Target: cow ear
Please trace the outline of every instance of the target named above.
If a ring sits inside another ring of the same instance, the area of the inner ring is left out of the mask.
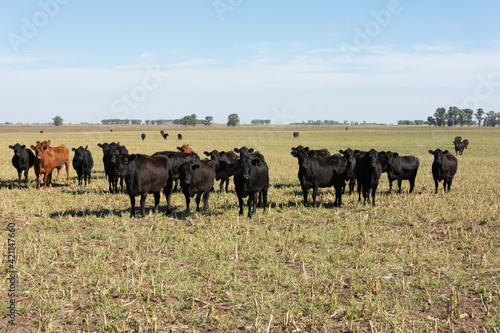
[[[341,150],[339,150],[340,155],[341,154],[345,154],[345,151]]]
[[[434,151],[432,150],[427,151],[430,153],[428,154],[434,154]]]
[[[35,146],[33,145],[30,146],[31,150],[36,150]]]
[[[392,154],[394,155],[393,156],[396,158],[400,157],[398,156],[400,155],[396,152]]]
[[[450,151],[446,150],[442,152],[444,153],[442,154],[445,154],[450,153],[448,152]]]
[[[296,151],[292,151],[291,154],[293,157],[297,157],[297,152]]]
[[[314,156],[314,152],[312,151],[308,151],[308,156],[313,157]]]
[[[249,154],[250,153],[253,153],[255,151],[253,150],[255,149],[252,148],[248,149]]]
[[[36,141],[37,146],[39,143],[40,145],[40,141]]]
[[[200,166],[199,164],[195,164],[194,165],[193,164],[191,168],[193,169],[191,170],[198,170]]]
[[[253,159],[251,163],[254,167],[255,166],[259,165],[260,161],[259,159]]]
[[[20,146],[24,149],[25,147],[26,149],[26,145],[25,145]]]
[[[210,156],[210,153],[208,151],[204,151],[204,153],[206,156]]]
[[[380,157],[384,157],[386,153],[383,151],[381,152],[379,152],[378,155]]]
[[[72,148],[72,151],[76,151],[76,148]]]
[[[305,147],[302,149],[306,150],[309,150],[309,147]]]
[[[10,145],[9,146],[10,149],[14,149],[14,146]]]
[[[219,152],[220,157],[221,156],[224,156],[225,155],[225,151],[223,151]]]
[[[48,146],[49,145],[51,144],[51,140],[49,139],[47,142]]]
[[[238,148],[234,148],[233,151],[237,153],[239,153],[239,149]]]
[[[88,145],[86,145],[85,150],[89,149],[88,148]]]
[[[134,161],[137,157],[137,155],[135,154],[131,154],[133,155],[129,155],[128,158],[129,162]]]

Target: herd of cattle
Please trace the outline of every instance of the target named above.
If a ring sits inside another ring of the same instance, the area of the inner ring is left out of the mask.
[[[102,149],[104,169],[109,185],[109,193],[118,193],[118,181],[122,192],[124,180],[131,204],[131,217],[135,217],[135,198],[140,195],[141,216],[145,217],[145,201],[148,193],[153,194],[155,201],[154,211],[158,211],[161,191],[167,198],[167,213],[171,214],[171,194],[177,189],[179,182],[186,201],[186,212],[190,211],[190,199],[195,196],[196,210],[200,210],[200,202],[203,197],[203,211],[207,211],[210,192],[214,189],[214,180],[220,180],[220,192],[224,189],[228,192],[229,179],[233,177],[241,215],[245,212],[243,198],[248,197],[248,217],[255,213],[257,205],[266,209],[269,184],[269,175],[268,166],[263,155],[259,152],[247,147],[235,148],[229,152],[215,150],[203,152],[208,158],[203,159],[187,144],[177,147],[178,151],[160,151],[152,155],[138,154],[130,154],[125,146],[112,142],[97,145]],[[366,152],[348,148],[332,155],[327,149],[312,150],[307,147],[300,146],[291,148],[291,155],[298,160],[299,168],[298,177],[303,193],[303,205],[308,206],[308,189],[312,189],[312,205],[317,206],[316,200],[319,188],[334,187],[335,193],[334,206],[340,206],[347,182],[349,187],[349,194],[353,193],[356,182],[359,202],[363,193],[363,204],[370,203],[374,206],[377,187],[382,173],[386,172],[389,180],[389,192],[391,192],[393,180],[398,182],[398,194],[403,180],[408,180],[410,184],[410,194],[413,190],[419,166],[419,159],[413,155],[401,156],[396,152],[371,150]],[[37,188],[41,188],[39,176],[43,175],[44,188],[51,186],[52,171],[58,170],[57,181],[59,181],[61,170],[65,165],[68,181],[69,176],[70,150],[64,145],[53,147],[50,140],[38,141],[28,149],[23,145],[17,144],[8,147],[14,150],[12,162],[18,173],[19,184],[24,171],[24,181],[28,182],[28,171],[33,165],[37,179]],[[450,191],[453,178],[457,170],[457,158],[445,150],[428,150],[434,157],[432,172],[437,194],[439,181],[443,181],[444,192]],[[72,164],[77,173],[79,185],[90,183],[92,170],[94,165],[92,154],[87,147],[72,148],[74,152]],[[453,142],[456,153],[462,155],[469,141],[457,136]]]

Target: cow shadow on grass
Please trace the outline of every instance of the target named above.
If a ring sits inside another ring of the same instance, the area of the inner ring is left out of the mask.
[[[37,184],[36,180],[28,180],[28,184],[23,181],[21,181],[20,185],[19,183],[17,179],[15,180],[0,180],[0,189],[4,188],[12,190],[16,189],[23,189],[36,188]],[[52,186],[54,188],[65,187],[69,187],[69,183],[54,183],[53,181]],[[40,185],[41,189],[44,189],[43,185],[43,181],[41,181]]]

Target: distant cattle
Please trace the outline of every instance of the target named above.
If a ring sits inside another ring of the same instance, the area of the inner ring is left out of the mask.
[[[460,136],[456,136],[453,142],[458,142],[456,143],[462,142],[462,137]]]
[[[91,172],[94,164],[92,155],[87,146],[84,148],[81,146],[77,148],[71,148],[75,153],[72,163],[73,167],[77,173],[78,181],[80,187],[83,179],[85,187],[89,183],[90,185],[91,176]]]
[[[458,142],[454,141],[453,143],[455,147],[456,156],[457,155],[462,155],[464,150],[465,149],[468,143],[468,140],[466,140],[463,142]],[[466,145],[465,141],[467,141],[467,143]]]
[[[26,149],[26,145],[21,145],[17,142],[14,146],[10,145],[9,148],[14,150],[14,155],[12,158],[12,162],[13,166],[17,169],[18,175],[18,180],[21,185],[21,175],[23,171],[26,184],[28,181],[28,173],[30,168],[34,165],[35,157],[31,149]]]
[[[160,133],[162,137],[164,133],[164,130],[161,130]]]
[[[439,148],[435,150],[429,150],[428,152],[432,155],[434,155],[434,160],[432,166],[432,171],[433,177],[435,184],[435,193],[438,194],[438,185],[441,180],[443,180],[443,188],[445,193],[450,191],[453,178],[457,170],[458,162],[456,158],[446,150],[442,152]]]
[[[468,147],[469,141],[470,140],[467,139],[463,140],[464,145],[465,143],[465,147],[463,148],[467,149]]]
[[[225,189],[228,193],[229,178],[234,175],[238,167],[238,157],[233,151],[225,152],[224,151],[220,152],[216,150],[210,151],[212,152],[205,151],[204,154],[209,157],[213,160],[217,162],[216,176],[215,180],[220,180],[220,192],[222,192],[225,183]]]
[[[110,132],[113,132],[113,129],[110,129]]]
[[[291,155],[298,158],[299,168],[298,177],[303,193],[303,202],[305,207],[309,206],[307,199],[308,190],[312,188],[313,190],[312,196],[313,200],[313,206],[317,206],[316,198],[317,198],[318,189],[328,187],[334,186],[336,195],[334,205],[341,206],[341,200],[342,192],[345,182],[346,175],[348,168],[348,163],[347,159],[338,154],[326,157],[316,156],[314,152],[306,149],[291,151]]]
[[[409,180],[410,184],[410,188],[409,193],[412,193],[415,183],[415,179],[418,171],[419,165],[419,159],[413,155],[405,156],[401,156],[396,152],[386,151],[383,157],[387,164],[387,172],[389,183],[389,194],[392,189],[392,182],[397,180],[399,189],[397,193],[401,193],[401,188],[402,180]]]
[[[172,187],[171,168],[169,160],[166,156],[159,155],[155,156],[151,156],[139,154],[121,154],[116,157],[116,174],[120,177],[124,177],[128,194],[131,202],[131,209],[130,218],[135,217],[135,197],[141,195],[140,204],[142,217],[145,217],[145,203],[148,193],[153,193],[155,201],[154,210],[157,214],[160,201],[160,191],[165,194],[167,201],[167,214],[171,214],[171,191]]]
[[[182,134],[178,134],[178,136],[177,134],[178,140],[182,140],[183,138]]]
[[[40,130],[41,135],[43,132],[43,130]]]
[[[293,136],[294,138],[298,138],[299,136],[299,132],[293,132]]]
[[[103,161],[105,174],[108,179],[109,187],[109,192],[113,194],[118,193],[118,180],[120,180],[120,190],[123,191],[123,177],[119,177],[116,172],[116,168],[115,164],[117,156],[121,154],[128,154],[128,151],[126,147],[117,143],[113,142],[111,143],[99,143],[98,146],[102,149],[103,155]]]
[[[143,134],[142,132],[141,137],[143,141],[146,137],[146,134],[144,133]]]
[[[200,198],[203,194],[204,207],[202,211],[206,212],[208,208],[208,201],[210,192],[213,187],[216,174],[217,162],[214,160],[192,160],[182,164],[179,169],[181,186],[186,202],[186,212],[189,213],[190,198],[196,195],[195,202],[196,200],[196,211],[199,211]]]
[[[164,140],[168,140],[167,139],[169,135],[168,133],[166,133],[162,134],[162,135],[164,139]]]
[[[44,188],[52,186],[51,182],[53,169],[58,169],[58,175],[56,181],[59,181],[61,169],[64,165],[66,166],[67,176],[67,180],[69,180],[69,149],[64,145],[53,147],[50,146],[51,140],[43,141],[44,142],[37,141],[35,146],[31,144],[31,149],[36,152],[36,156],[34,166],[37,179],[37,188],[40,188],[40,174],[44,174]]]
[[[189,144],[184,144],[181,146],[177,146],[177,149],[182,152],[189,153],[194,152],[194,151],[190,146],[189,148]]]
[[[259,202],[261,201],[260,197],[262,197],[262,202],[264,211],[266,210],[267,202],[267,197],[269,185],[269,174],[268,167],[265,161],[260,159],[245,155],[238,160],[239,171],[234,176],[235,189],[238,199],[240,210],[238,215],[243,215],[244,207],[243,198],[248,197],[248,217],[251,218],[253,213],[255,213],[257,204],[257,195],[259,195]]]
[[[361,201],[361,193],[362,191],[365,205],[367,201],[370,205],[370,192],[371,190],[372,206],[376,205],[375,199],[376,189],[377,189],[382,172],[382,165],[379,159],[379,157],[383,156],[383,152],[379,154],[376,150],[372,149],[371,150],[358,158],[356,162],[355,171],[356,178],[358,182],[358,201]]]
[[[347,132],[349,130],[349,126],[346,126],[345,130],[346,129]]]

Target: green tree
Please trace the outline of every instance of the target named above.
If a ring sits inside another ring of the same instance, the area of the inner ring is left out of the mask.
[[[465,123],[467,123],[468,127],[470,127],[472,121],[473,113],[474,113],[472,109],[471,109],[468,108],[463,110],[464,113]]]
[[[63,124],[63,120],[60,116],[56,116],[51,120],[53,120],[53,124],[56,126],[61,126]]]
[[[483,121],[484,110],[481,108],[479,108],[476,113],[475,116],[478,122],[478,125],[480,128],[481,124],[482,119]]]
[[[429,125],[429,126],[434,125],[436,125],[436,119],[434,117],[430,116],[427,119],[427,121]]]
[[[436,125],[440,127],[445,125],[446,109],[443,107],[436,109],[436,111],[434,115],[434,117],[436,121]]]
[[[211,116],[207,116],[205,117],[205,121],[204,125],[206,126],[209,126],[213,124],[213,117]]]
[[[240,121],[238,114],[234,113],[228,116],[228,119],[227,126],[235,126],[239,125]]]

